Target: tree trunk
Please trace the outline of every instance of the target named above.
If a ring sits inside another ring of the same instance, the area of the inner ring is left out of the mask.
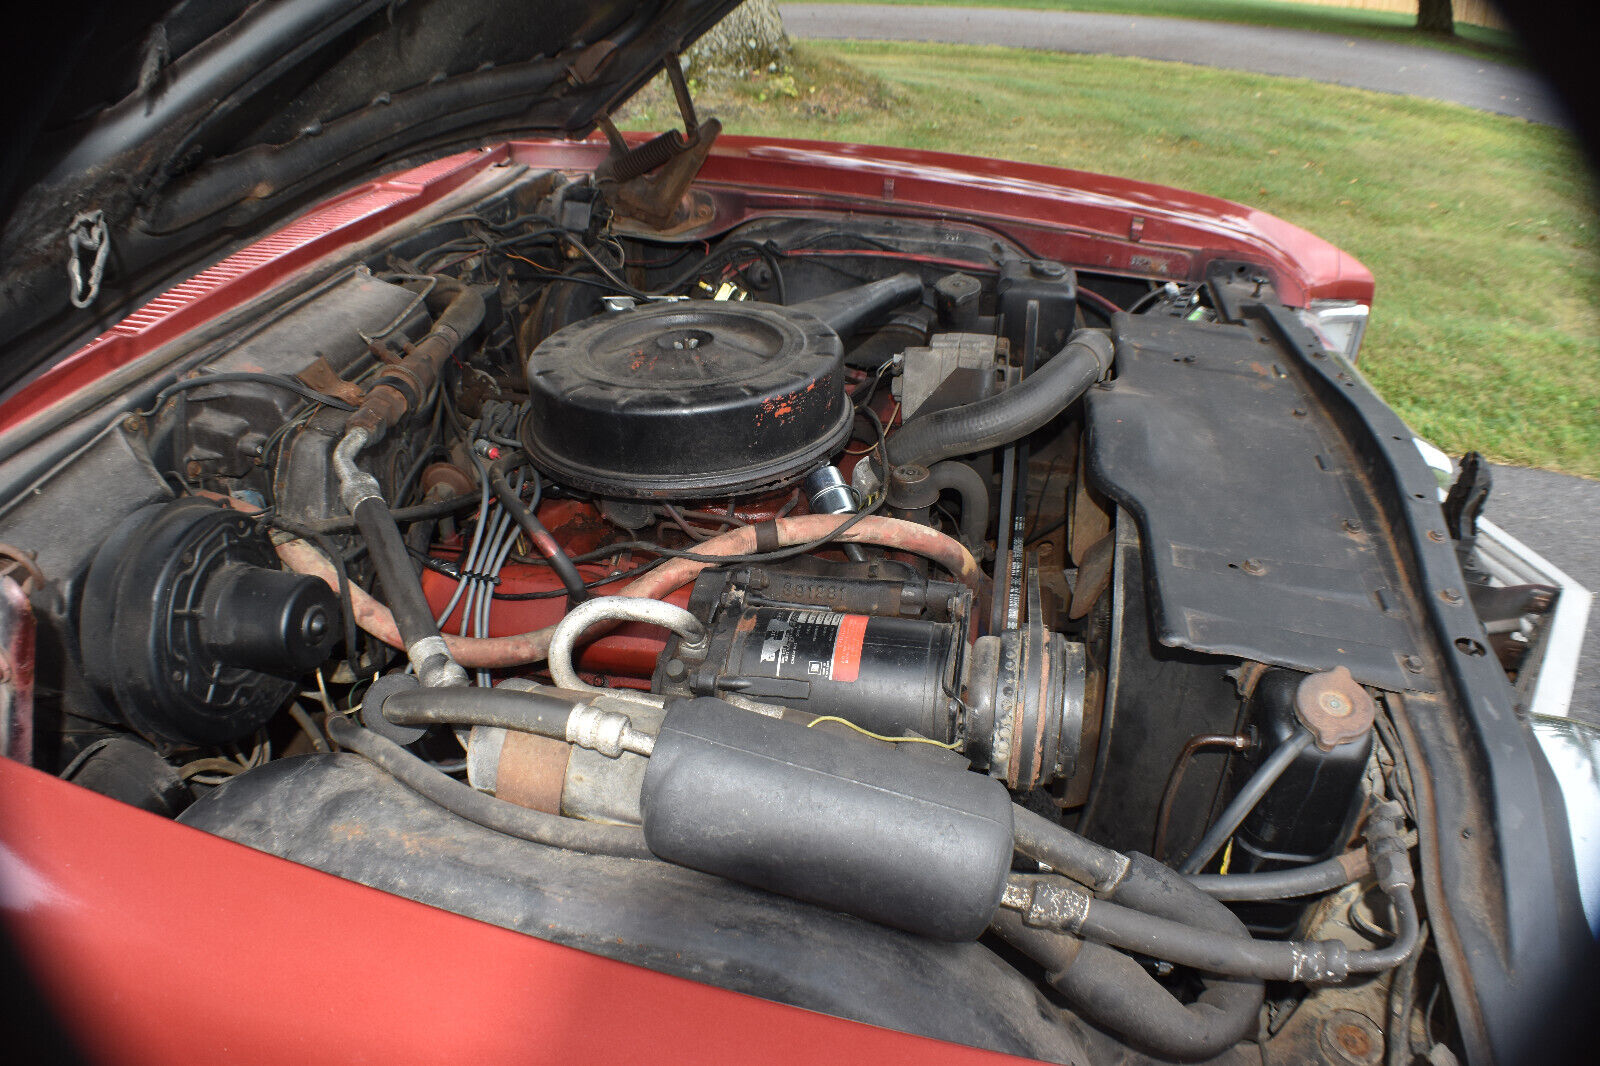
[[[1453,17],[1452,0],[1418,0],[1418,13],[1416,26],[1421,31],[1445,34],[1453,34]]]
[[[791,49],[775,0],[745,0],[687,51],[686,72],[692,77],[702,79],[713,76],[743,76],[753,72],[779,72],[787,67]]]

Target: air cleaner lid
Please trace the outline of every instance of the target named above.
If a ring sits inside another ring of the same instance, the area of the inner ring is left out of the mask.
[[[691,498],[730,494],[777,486],[799,478],[847,441],[852,413],[844,389],[842,344],[832,329],[810,314],[774,305],[693,301],[616,312],[568,326],[547,338],[531,355],[526,369],[532,401],[521,439],[540,468],[565,484],[617,498]]]

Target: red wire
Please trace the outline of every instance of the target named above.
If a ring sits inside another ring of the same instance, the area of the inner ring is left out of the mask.
[[[1078,287],[1079,296],[1086,298],[1107,312],[1114,314],[1124,310],[1108,298],[1094,291]]]

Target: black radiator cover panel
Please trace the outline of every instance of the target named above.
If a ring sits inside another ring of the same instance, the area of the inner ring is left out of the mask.
[[[1262,325],[1215,325],[1167,317],[1118,315],[1115,322],[1116,378],[1086,395],[1088,471],[1096,485],[1132,513],[1140,529],[1155,638],[1164,646],[1242,658],[1309,671],[1345,664],[1359,681],[1394,691],[1418,685],[1402,664],[1416,649],[1411,617],[1379,513],[1356,459],[1325,414],[1294,361]]]

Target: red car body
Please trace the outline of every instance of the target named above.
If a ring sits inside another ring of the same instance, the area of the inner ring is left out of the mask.
[[[602,958],[428,907],[265,854],[105,798],[13,761],[0,759],[0,900],[10,932],[60,1020],[95,1061],[126,1063],[228,1062],[651,1061],[810,1063],[836,1058],[929,1064],[1001,1060],[1002,1056],[804,1011]],[[1301,306],[1316,298],[1371,302],[1373,278],[1361,264],[1330,244],[1269,214],[1218,199],[1139,182],[1049,167],[901,149],[728,137],[720,139],[694,187],[712,200],[719,232],[753,215],[870,202],[874,210],[984,222],[1040,255],[1158,279],[1199,280],[1211,259],[1246,260],[1268,269],[1285,303]],[[492,168],[507,163],[588,170],[602,159],[606,144],[595,142],[519,141],[449,157],[351,188],[161,295],[23,386],[0,411],[0,430],[51,417],[58,404],[113,370],[265,293],[351,243],[396,224]],[[589,653],[654,662],[660,642],[621,629]],[[28,632],[12,638],[6,670],[26,693]],[[506,613],[501,624],[529,628],[529,619]]]

